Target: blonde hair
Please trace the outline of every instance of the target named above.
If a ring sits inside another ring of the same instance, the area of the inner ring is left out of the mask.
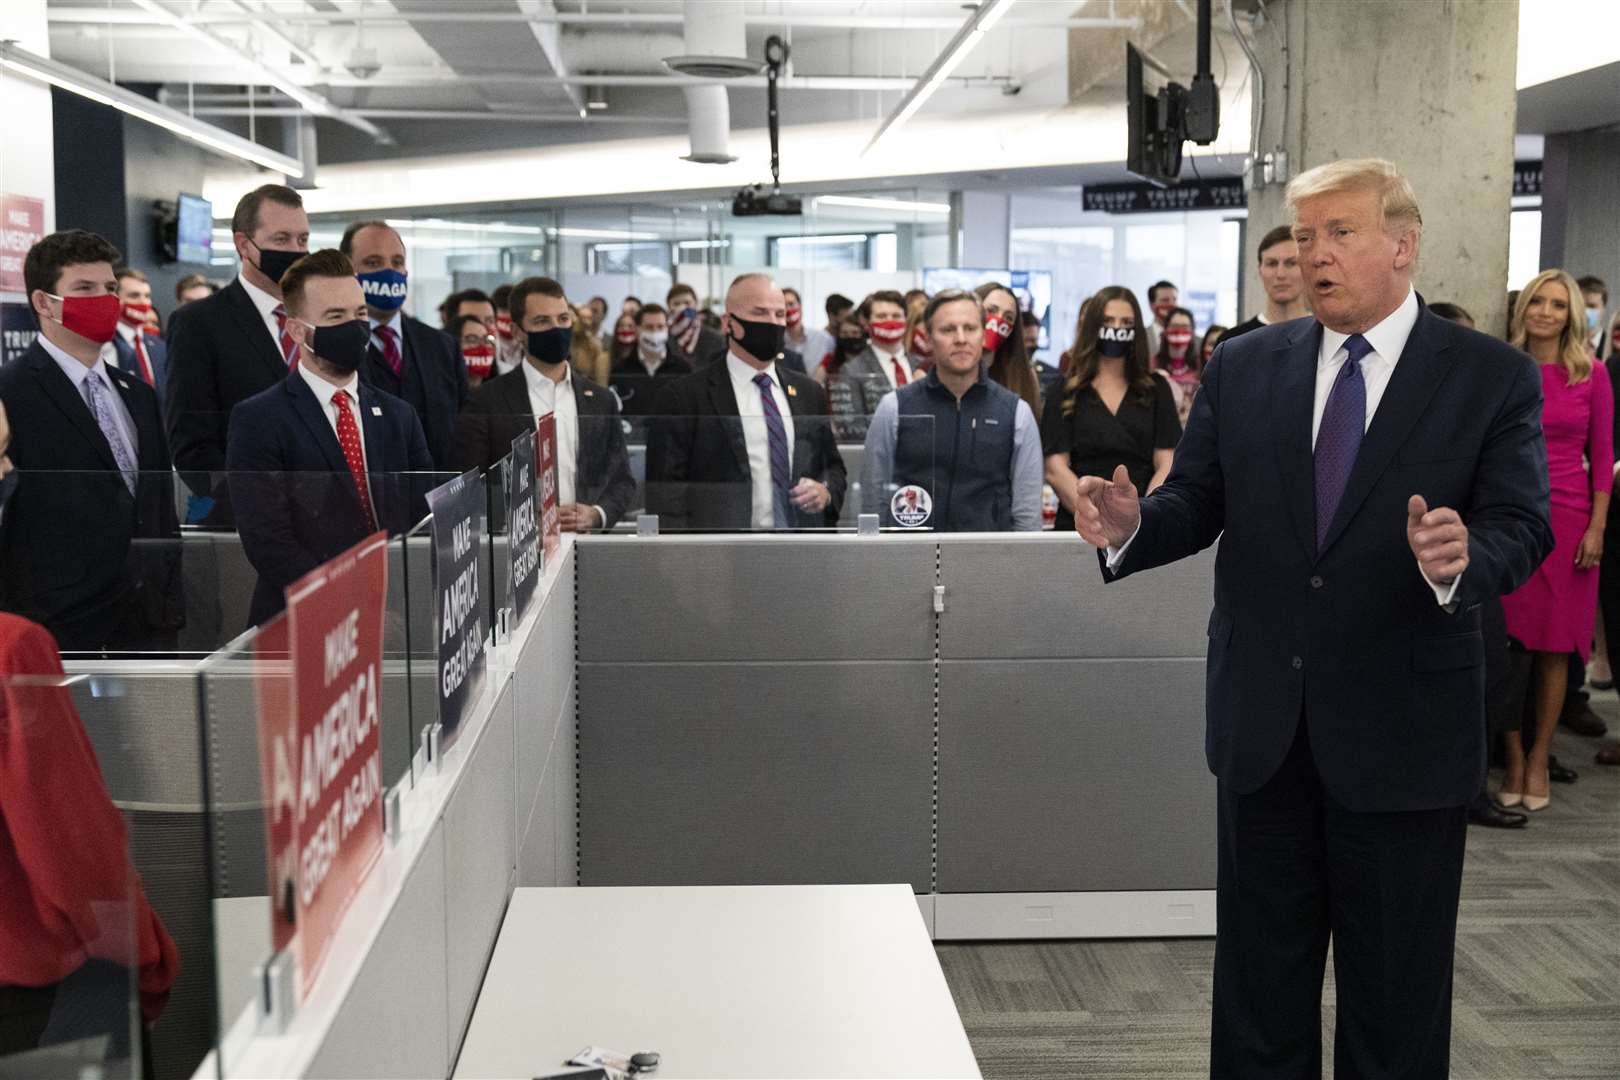
[[[1509,344],[1527,352],[1528,336],[1524,318],[1530,304],[1543,285],[1556,282],[1567,290],[1568,304],[1565,324],[1559,334],[1559,363],[1565,369],[1568,386],[1579,385],[1592,376],[1595,361],[1588,351],[1584,306],[1580,301],[1581,292],[1575,279],[1567,271],[1555,268],[1543,271],[1530,280],[1519,293],[1513,307],[1510,323]]]
[[[1293,178],[1286,188],[1285,199],[1290,214],[1297,220],[1299,202],[1325,194],[1352,191],[1370,192],[1379,198],[1384,230],[1393,236],[1413,231],[1421,241],[1422,219],[1413,187],[1393,163],[1376,157],[1333,161],[1308,170]]]

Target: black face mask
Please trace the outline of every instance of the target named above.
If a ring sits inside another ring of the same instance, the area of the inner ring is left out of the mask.
[[[727,313],[733,324],[742,330],[742,338],[731,337],[731,342],[760,362],[772,363],[781,358],[784,349],[786,329],[783,324],[745,320],[734,314]]]
[[[294,263],[305,256],[308,252],[277,249],[266,249],[253,244],[258,250],[259,258],[256,268],[267,278],[278,285],[286,272]]]
[[[315,356],[345,373],[350,373],[357,369],[365,358],[371,334],[370,324],[364,319],[354,319],[342,323],[315,327],[309,347]]]
[[[1111,358],[1124,357],[1129,353],[1135,340],[1136,330],[1132,327],[1102,327],[1098,334],[1098,351],[1102,356]]]
[[[837,339],[837,349],[840,354],[846,357],[852,357],[860,354],[866,349],[868,342],[864,336],[851,338],[841,337]]]
[[[557,327],[547,330],[527,332],[527,352],[542,363],[552,365],[565,362],[570,358],[572,339],[572,329],[568,327]]]

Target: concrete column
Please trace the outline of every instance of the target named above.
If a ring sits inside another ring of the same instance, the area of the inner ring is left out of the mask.
[[[952,218],[952,263],[959,267],[1004,268],[1009,266],[1011,211],[1009,195],[1001,192],[959,191],[951,194]]]
[[[1620,132],[1611,129],[1547,135],[1545,143],[1542,218],[1542,267],[1564,267],[1576,277],[1594,274],[1608,283],[1610,296],[1609,315],[1620,305]]]
[[[1502,324],[1506,310],[1508,239],[1515,125],[1518,0],[1355,0],[1283,0],[1268,4],[1266,21],[1254,38],[1266,88],[1260,147],[1287,149],[1291,174],[1344,157],[1379,157],[1394,161],[1413,184],[1425,222],[1416,286],[1427,300],[1459,302],[1487,329]],[[1249,246],[1269,228],[1288,221],[1281,184],[1250,192]],[[1261,296],[1253,250],[1244,253],[1249,316]]]

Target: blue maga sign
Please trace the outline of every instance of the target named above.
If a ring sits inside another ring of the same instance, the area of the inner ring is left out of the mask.
[[[534,593],[540,571],[539,489],[535,482],[536,466],[536,438],[534,432],[526,431],[513,440],[510,456],[506,460],[506,501],[513,613],[513,625],[522,619]]]
[[[449,748],[468,713],[481,694],[486,667],[487,604],[483,595],[479,556],[483,542],[486,505],[485,482],[476,468],[428,493],[427,502],[432,517],[431,530],[438,665],[439,721],[442,727],[441,748]]]
[[[945,288],[958,288],[970,292],[981,284],[995,282],[1005,285],[1014,295],[1021,311],[1033,312],[1041,321],[1041,330],[1037,348],[1045,349],[1051,341],[1053,276],[1051,271],[984,268],[947,268],[931,267],[924,270],[922,288],[931,295]]]

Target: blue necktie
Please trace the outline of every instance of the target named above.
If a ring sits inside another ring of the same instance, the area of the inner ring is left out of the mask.
[[[792,524],[791,510],[788,498],[790,469],[790,461],[784,423],[773,393],[773,382],[768,374],[760,373],[752,380],[760,389],[764,417],[767,429],[773,489],[773,501],[776,528],[785,528]]]
[[[112,413],[113,406],[108,396],[113,392],[106,388],[98,372],[92,370],[82,385],[85,400],[98,426],[108,443],[116,463],[131,494],[135,494],[137,483],[135,458]]]
[[[1336,376],[1324,410],[1314,450],[1316,531],[1316,545],[1320,551],[1351,474],[1366,427],[1366,389],[1361,362],[1373,349],[1361,334],[1349,336],[1344,344],[1348,357]]]

